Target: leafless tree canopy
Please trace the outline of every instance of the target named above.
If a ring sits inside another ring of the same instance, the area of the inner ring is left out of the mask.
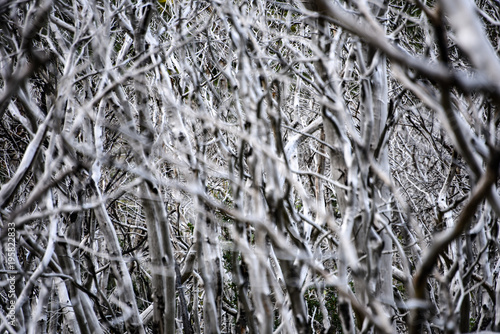
[[[172,333],[455,333],[500,331],[500,195],[498,187],[500,156],[500,2],[496,0],[254,0],[0,0],[0,332],[37,334]]]

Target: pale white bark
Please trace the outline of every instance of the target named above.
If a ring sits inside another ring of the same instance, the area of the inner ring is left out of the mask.
[[[488,2],[442,0],[432,5],[415,0],[401,8],[394,2],[316,0],[301,4],[266,1],[184,1],[168,2],[122,0],[118,1],[15,1],[1,6],[0,69],[0,134],[0,223],[13,220],[20,238],[17,268],[30,275],[17,282],[20,328],[29,332],[97,333],[108,330],[146,331],[146,323],[160,333],[211,332],[300,333],[338,331],[342,325],[344,333],[414,331],[471,331],[469,317],[488,330],[500,329],[499,292],[494,275],[498,271],[497,218],[500,208],[496,185],[498,146],[497,104],[500,100],[499,65],[496,47],[498,11]],[[59,302],[45,309],[48,295]],[[388,16],[376,9],[387,2]],[[42,48],[48,57],[46,63],[35,48]],[[435,223],[443,220],[442,235]]]
[[[4,184],[0,189],[0,207],[4,207],[11,196],[18,186],[20,182],[24,177],[26,173],[31,167],[37,153],[40,145],[45,136],[48,127],[48,123],[52,121],[51,118],[51,114],[48,114],[44,122],[40,125],[36,134],[33,139],[28,146],[21,162],[14,176],[10,179],[8,183]]]
[[[500,80],[500,61],[488,38],[486,33],[481,25],[479,18],[476,14],[476,6],[472,0],[441,0],[445,13],[450,24],[456,35],[456,41],[460,47],[466,54],[478,71],[478,75],[484,77],[493,84],[496,82],[496,89],[498,89]]]
[[[81,333],[81,331],[76,318],[75,312],[72,306],[70,298],[68,293],[67,288],[63,280],[59,278],[56,278],[54,284],[57,289],[57,295],[59,299],[59,304],[61,308],[61,311],[65,320],[62,325],[62,329],[63,333],[68,333],[77,334]]]
[[[127,330],[131,332],[144,333],[144,329],[137,306],[136,298],[134,298],[133,283],[126,264],[123,257],[116,232],[104,206],[104,200],[100,194],[100,190],[94,184],[94,190],[98,196],[101,205],[94,210],[101,231],[106,241],[106,246],[110,256],[111,267],[116,278],[119,292],[119,306],[122,310],[125,323]]]

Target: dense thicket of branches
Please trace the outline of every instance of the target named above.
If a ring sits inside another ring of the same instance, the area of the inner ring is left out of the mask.
[[[499,172],[500,34],[500,8],[497,0],[379,0],[235,1],[77,0],[0,0],[0,313],[0,333],[388,333],[449,333],[500,330]]]

